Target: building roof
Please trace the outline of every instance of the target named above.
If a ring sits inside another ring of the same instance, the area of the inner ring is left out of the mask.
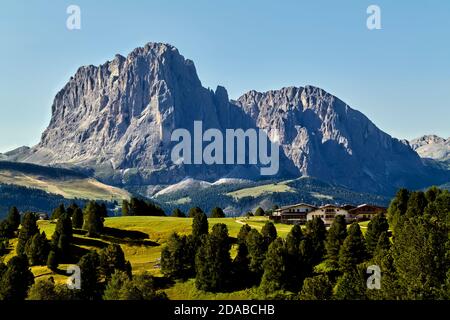
[[[280,207],[281,208],[274,210],[277,212],[292,208],[300,206],[304,206],[316,209],[317,208],[316,206],[305,203],[299,203],[297,204],[291,205]]]

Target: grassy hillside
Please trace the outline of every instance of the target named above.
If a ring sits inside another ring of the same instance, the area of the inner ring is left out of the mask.
[[[52,194],[59,195],[67,199],[87,199],[111,201],[124,199],[129,197],[129,193],[124,190],[104,184],[92,178],[87,177],[71,170],[39,166],[31,164],[4,162],[0,162],[0,184],[14,185],[42,190]]]

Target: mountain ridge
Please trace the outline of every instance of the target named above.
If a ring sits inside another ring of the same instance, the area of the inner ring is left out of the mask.
[[[365,116],[325,90],[313,86],[289,87],[265,92],[249,91],[236,100],[230,100],[225,87],[219,86],[213,91],[203,87],[192,61],[183,57],[175,47],[160,43],[149,43],[134,50],[126,57],[119,55],[102,65],[81,67],[54,99],[51,120],[38,145],[16,156],[17,161],[59,166],[84,168],[106,183],[125,187],[167,185],[178,183],[187,177],[211,182],[222,178],[259,179],[255,166],[195,165],[173,164],[169,155],[173,145],[169,136],[175,128],[184,128],[192,133],[194,121],[202,121],[205,129],[216,128],[222,131],[229,128],[263,129],[270,139],[281,145],[279,178],[311,176],[366,192],[392,194],[399,187],[419,188],[435,183],[446,183],[448,174],[427,166],[411,147],[383,132]]]

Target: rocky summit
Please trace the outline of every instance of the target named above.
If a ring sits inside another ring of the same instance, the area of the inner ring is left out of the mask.
[[[119,55],[102,65],[81,67],[54,99],[50,124],[43,134],[39,144],[30,149],[22,149],[15,154],[14,160],[56,166],[71,166],[93,174],[105,182],[127,187],[138,186],[170,185],[181,181],[187,177],[210,181],[227,178],[261,179],[253,166],[231,165],[188,165],[172,163],[170,155],[174,143],[170,139],[173,129],[184,128],[192,132],[194,121],[202,121],[204,129],[213,128],[221,130],[259,128],[267,132],[268,137],[281,147],[279,178],[311,176],[356,190],[378,193],[392,193],[396,188],[404,186],[415,188],[447,181],[448,175],[426,166],[416,152],[409,146],[381,131],[365,116],[334,96],[317,87],[291,87],[262,93],[251,90],[235,101],[230,101],[226,89],[220,86],[214,91],[203,87],[192,61],[184,58],[174,46],[160,43],[149,43],[143,47],[137,48],[126,57]]]
[[[442,138],[435,135],[426,135],[419,138],[411,140],[410,143],[411,147],[423,158],[433,159],[439,161],[446,162],[450,162],[450,137],[447,139]]]

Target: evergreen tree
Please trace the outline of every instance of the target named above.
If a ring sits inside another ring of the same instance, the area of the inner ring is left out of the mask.
[[[52,213],[51,218],[53,220],[59,219],[62,215],[66,213],[65,207],[64,204],[60,204],[57,208],[54,209]]]
[[[125,281],[123,287],[120,291],[119,295],[121,300],[144,300],[148,301],[152,300],[154,301],[167,300],[167,295],[163,292],[158,292],[155,283],[154,277],[148,273],[145,273],[134,276],[131,281]]]
[[[116,270],[112,275],[110,280],[107,285],[103,294],[103,300],[121,300],[124,294],[123,291],[124,288],[129,286],[129,282],[131,281],[129,274],[120,270]]]
[[[265,211],[260,207],[258,207],[255,211],[254,215],[257,216],[265,216]]]
[[[172,217],[185,218],[186,216],[187,215],[178,208],[175,208],[172,213]]]
[[[58,267],[57,256],[56,257],[56,252],[52,250],[49,254],[47,260],[47,267],[52,271],[56,271]]]
[[[246,241],[246,245],[248,250],[248,257],[250,261],[249,265],[249,269],[252,274],[252,282],[259,283],[264,270],[263,269],[263,263],[265,259],[266,249],[264,238],[256,229],[252,229],[248,234]]]
[[[131,276],[131,266],[129,262],[125,260],[125,255],[120,245],[116,244],[109,244],[106,248],[102,249],[99,255],[100,270],[102,274],[106,278],[107,282],[111,277],[113,273],[117,270],[125,272]]]
[[[399,284],[405,292],[405,299],[433,299],[445,281],[449,265],[448,260],[446,243],[448,240],[448,228],[434,221],[428,220],[420,216],[413,216],[405,221],[396,231],[395,240],[393,244],[393,253],[394,265],[397,272]]]
[[[399,221],[401,217],[405,215],[407,210],[408,202],[410,195],[409,191],[405,189],[400,189],[397,193],[395,197],[391,202],[389,207],[388,210],[387,216],[389,223],[393,230],[395,230],[396,226]]]
[[[123,200],[122,203],[122,216],[129,216],[130,214],[130,205],[128,200]]]
[[[270,245],[266,257],[263,264],[264,268],[264,273],[261,281],[260,288],[263,293],[267,295],[286,288],[287,277],[286,276],[286,251],[284,241],[280,238],[276,238]]]
[[[9,211],[8,216],[6,220],[12,231],[16,231],[20,225],[21,219],[20,213],[16,207],[12,207]]]
[[[322,219],[318,218],[314,218],[311,220],[306,222],[306,230],[305,232],[306,236],[310,241],[310,245],[312,246],[311,257],[311,263],[314,265],[318,264],[323,258],[325,253],[325,247],[324,242],[326,238],[326,233],[327,233],[325,225]]]
[[[80,268],[81,274],[81,284],[80,296],[85,300],[95,300],[99,298],[100,290],[100,275],[99,268],[100,270],[99,255],[95,251],[91,251],[83,256],[80,260],[78,264]]]
[[[104,219],[101,207],[94,201],[90,201],[87,205],[84,210],[84,220],[83,229],[87,231],[87,235],[90,237],[97,237],[102,233],[103,229],[103,225]]]
[[[237,240],[238,244],[245,244],[246,242],[247,237],[250,231],[251,231],[251,227],[247,224],[246,224],[241,227],[239,232],[237,236]]]
[[[412,192],[408,200],[408,207],[406,212],[406,216],[409,218],[421,215],[423,214],[428,202],[425,196],[425,193],[421,191]]]
[[[28,258],[30,266],[42,265],[46,264],[49,251],[49,246],[45,232],[41,232],[43,234],[37,233],[26,243],[25,252]]]
[[[194,207],[190,209],[188,213],[189,218],[193,218],[197,215],[199,214],[203,214],[204,213],[202,209],[198,207]]]
[[[299,300],[320,300],[322,301],[327,300],[331,300],[333,292],[332,293],[333,288],[332,284],[327,275],[318,275],[313,277],[309,277],[304,280],[302,289],[299,295]]]
[[[336,284],[334,297],[338,300],[363,300],[367,299],[366,292],[367,285],[365,280],[363,276],[360,271],[354,269],[354,270],[346,272],[339,278]]]
[[[29,288],[34,282],[34,274],[30,271],[27,257],[24,255],[19,255],[11,258],[8,263],[6,270],[3,271],[0,281],[0,300],[19,301],[23,300],[27,297],[27,293]]]
[[[72,221],[68,214],[64,212],[59,218],[57,222],[55,230],[52,237],[52,246],[56,251],[58,258],[65,259],[70,256],[70,246],[73,238]]]
[[[339,257],[339,265],[342,271],[346,272],[350,272],[355,269],[357,265],[363,262],[367,257],[366,244],[358,223],[354,222],[349,228],[348,235],[345,240],[340,250]]]
[[[53,277],[38,281],[34,283],[31,287],[29,291],[27,300],[42,301],[51,301],[60,300],[58,295]]]
[[[10,224],[9,224],[7,220],[2,220],[4,221],[0,221],[0,239],[10,239],[14,237],[14,231]]]
[[[368,254],[373,255],[374,251],[376,247],[381,234],[384,232],[388,232],[389,227],[388,222],[383,213],[377,215],[369,222],[365,236]]]
[[[275,226],[272,222],[268,221],[269,222],[266,222],[262,229],[261,233],[264,238],[264,241],[266,249],[267,251],[267,249],[272,242],[277,238],[277,231]]]
[[[286,238],[286,277],[290,280],[287,284],[287,288],[292,291],[298,291],[303,277],[303,270],[301,253],[300,248],[301,241],[303,240],[303,234],[300,225],[294,225],[289,233]]]
[[[193,266],[190,258],[193,254],[186,236],[180,236],[176,233],[173,233],[169,238],[166,245],[163,249],[161,253],[161,270],[164,275],[171,278],[176,279],[186,279],[193,275]]]
[[[37,219],[35,214],[30,212],[26,212],[28,213],[25,213],[22,221],[22,226],[20,229],[18,237],[18,241],[16,249],[17,254],[20,255],[25,253],[25,248],[26,244],[33,236],[39,232],[39,230],[37,224]]]
[[[225,214],[221,208],[217,207],[215,207],[214,209],[213,207],[211,214],[211,218],[225,218]]]
[[[194,215],[192,226],[192,236],[194,243],[194,247],[196,248],[199,243],[202,236],[208,234],[208,230],[209,228],[207,216],[203,212]]]
[[[237,239],[237,243],[238,247],[236,256],[233,261],[233,271],[234,287],[237,289],[243,288],[251,284],[251,274],[249,268],[250,260],[248,256],[249,254],[246,242],[249,233],[251,228],[248,224],[244,224],[241,228],[238,234]]]
[[[82,209],[80,208],[75,208],[72,215],[72,225],[74,229],[81,229],[83,226],[84,219]]]
[[[196,278],[195,282],[197,289],[207,291],[217,292],[227,289],[231,268],[231,259],[229,249],[230,251],[231,245],[226,224],[217,224],[213,226],[211,234],[203,236],[202,243],[196,255],[196,260],[195,264],[196,268]]]
[[[346,225],[345,216],[341,215],[336,216],[336,217],[328,231],[325,244],[326,253],[326,257],[328,261],[332,266],[336,267],[338,264],[339,256],[339,252],[342,245],[344,241],[347,236],[347,229]]]

